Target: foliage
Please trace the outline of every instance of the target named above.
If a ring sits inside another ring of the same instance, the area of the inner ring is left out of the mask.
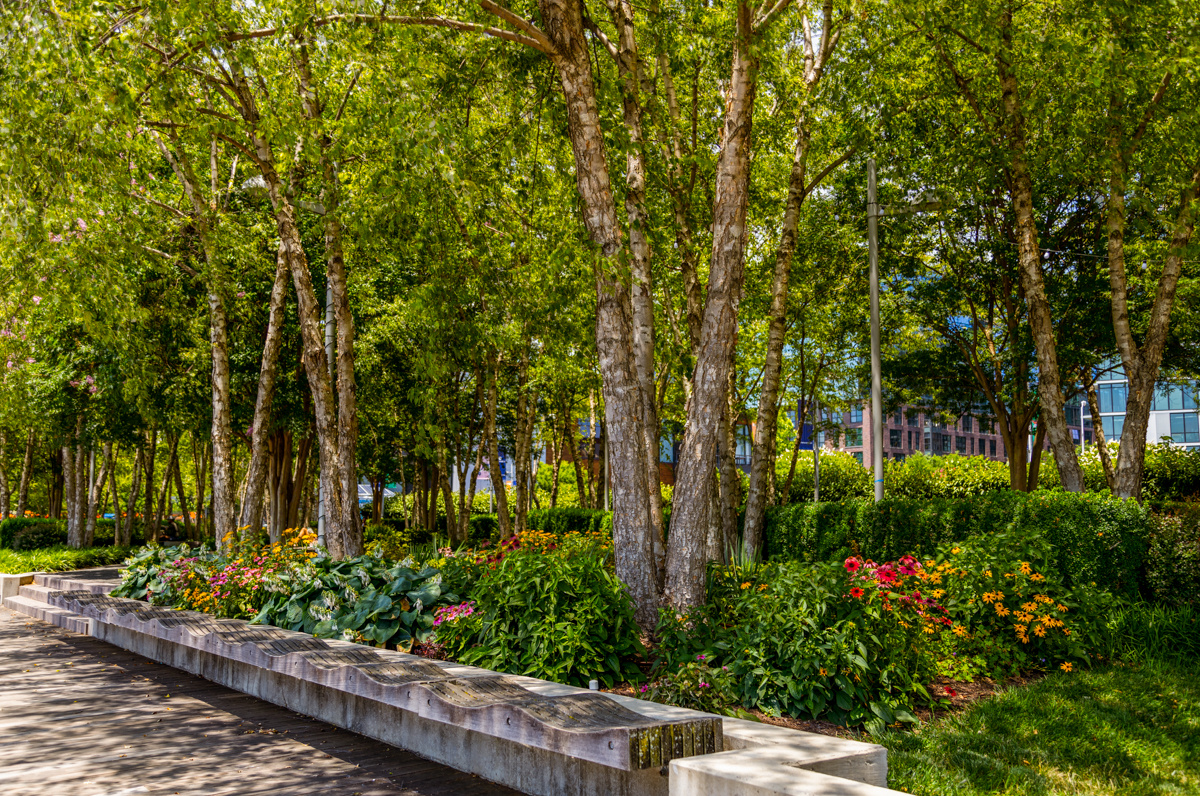
[[[927,557],[953,542],[997,534],[1011,527],[1019,535],[1041,536],[1053,547],[1056,569],[1068,583],[1098,582],[1117,592],[1135,595],[1141,586],[1150,529],[1150,512],[1139,504],[1099,495],[1052,492],[1024,493],[1001,491],[961,500],[886,498],[877,504],[869,500],[798,504],[773,509],[768,515],[767,550],[770,558],[815,561],[855,555],[884,560],[906,554]]]
[[[711,572],[708,604],[682,617],[664,611],[659,630],[662,640],[660,671],[667,674],[701,655],[732,672],[735,699],[744,707],[760,709],[769,714],[831,719],[841,724],[864,725],[876,730],[898,721],[916,721],[912,711],[917,702],[930,699],[924,686],[934,675],[932,647],[945,618],[942,608],[926,598],[913,599],[904,593],[914,575],[905,573],[890,583],[860,581],[858,561],[853,565],[840,562],[767,564],[755,569],[714,568]],[[895,572],[913,573],[917,571],[906,562],[895,565]]]
[[[1165,513],[1155,515],[1148,553],[1147,578],[1149,589],[1157,602],[1168,605],[1190,604],[1200,607],[1200,501],[1177,505]]]
[[[1133,603],[1109,611],[1094,632],[1094,644],[1097,656],[1106,660],[1138,663],[1152,660],[1182,663],[1200,661],[1200,608],[1185,606],[1175,607],[1142,603]]]
[[[204,544],[194,549],[187,545],[146,547],[138,551],[127,563],[120,586],[112,592],[114,596],[148,600],[153,604],[206,612],[222,618],[251,618],[259,612],[273,593],[288,589],[291,574],[302,569],[315,553],[309,546],[312,540],[311,532],[296,529],[285,533],[282,541],[273,545],[246,540],[233,541],[225,553],[216,553]]]
[[[740,699],[735,678],[728,665],[718,666],[710,663],[708,655],[701,653],[688,660],[679,661],[674,668],[668,668],[650,684],[641,686],[639,692],[643,699],[711,713],[736,716],[746,713],[740,707]]]
[[[131,552],[130,548],[107,547],[83,549],[57,547],[24,552],[17,552],[0,548],[0,573],[16,573],[36,571],[49,572],[69,571],[118,563],[125,559]]]
[[[12,540],[11,548],[15,551],[28,551],[66,545],[67,541],[67,530],[58,523],[38,523],[24,528],[16,532]]]
[[[1135,666],[1115,665],[1079,672],[1057,673],[1025,686],[1010,689],[923,727],[920,732],[888,732],[874,740],[888,747],[889,787],[917,796],[1074,796],[1081,794],[1127,794],[1141,796],[1165,796],[1193,791],[1200,778],[1200,758],[1196,754],[1200,721],[1200,679],[1195,677],[1194,664],[1155,662]]]
[[[468,596],[476,603],[474,612],[439,625],[437,639],[460,662],[504,672],[527,675],[575,685],[585,685],[594,678],[606,685],[642,679],[632,659],[642,651],[631,602],[624,586],[611,571],[611,547],[582,537],[566,540],[551,549],[538,546],[512,548],[498,560],[481,563],[481,572]]]
[[[427,640],[432,634],[435,611],[441,606],[458,602],[458,596],[442,589],[442,579],[437,568],[419,565],[410,558],[397,563],[369,555],[338,561],[322,554],[303,566],[281,576],[284,589],[275,591],[253,621],[310,633],[321,638],[335,638],[408,651],[413,643]]]
[[[22,517],[24,518],[11,518],[0,521],[0,548],[11,548],[15,535],[20,531],[30,527],[48,524],[58,526],[58,521],[39,518]]]

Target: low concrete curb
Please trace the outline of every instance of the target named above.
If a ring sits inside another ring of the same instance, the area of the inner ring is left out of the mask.
[[[886,750],[880,746],[703,713],[616,695],[604,695],[628,710],[659,722],[717,722],[717,752],[704,754],[690,748],[661,767],[619,768],[619,745],[609,741],[602,749],[584,749],[567,734],[549,744],[543,736],[534,746],[527,735],[532,726],[514,711],[475,711],[450,708],[425,683],[391,687],[361,670],[380,664],[348,663],[369,652],[395,664],[428,665],[427,659],[325,639],[329,652],[314,657],[311,636],[268,628],[298,647],[297,652],[265,651],[263,639],[238,642],[235,632],[218,636],[215,627],[234,628],[224,620],[211,620],[214,630],[201,634],[180,626],[168,612],[146,606],[140,618],[123,606],[121,612],[94,600],[95,582],[75,581],[66,573],[33,578],[40,589],[5,600],[6,606],[90,635],[147,657],[321,720],[417,753],[427,758],[537,796],[598,796],[612,794],[626,796],[903,796],[886,788]],[[506,677],[534,696],[588,695],[594,692],[527,677]],[[459,678],[497,678],[496,672],[456,664],[435,662],[446,674]],[[87,583],[86,590],[58,591]]]

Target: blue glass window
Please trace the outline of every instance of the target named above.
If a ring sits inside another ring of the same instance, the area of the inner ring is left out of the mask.
[[[853,424],[856,423],[861,423],[863,419],[863,410],[861,406],[850,408],[849,417],[849,423]]]
[[[863,432],[861,428],[848,428],[845,430],[846,442],[846,447],[860,447],[863,443]]]
[[[1193,443],[1200,442],[1200,416],[1193,412],[1170,414],[1171,437],[1175,443]]]

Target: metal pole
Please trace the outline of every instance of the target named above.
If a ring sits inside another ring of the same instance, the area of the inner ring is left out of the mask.
[[[333,353],[335,328],[332,287],[331,282],[327,281],[325,320],[324,324],[326,357],[332,383],[334,371]],[[326,512],[325,479],[319,475],[318,531],[317,536],[318,544],[322,546],[326,545]],[[327,463],[321,462],[322,467]]]
[[[1081,400],[1080,429],[1081,453],[1086,453],[1085,423],[1084,416],[1084,409],[1086,406],[1086,400]]]
[[[820,432],[818,429],[818,424],[821,416],[820,413],[819,401],[814,397],[813,413],[814,411],[813,430],[814,472],[814,503],[820,501],[819,493],[820,465]]]
[[[874,158],[868,160],[868,191],[867,212],[869,245],[870,293],[872,404],[872,453],[874,477],[874,496],[876,502],[882,500],[884,488],[884,465],[882,437],[883,431],[881,384],[881,362],[880,339],[878,259],[878,220],[879,210],[876,194],[876,170]]]

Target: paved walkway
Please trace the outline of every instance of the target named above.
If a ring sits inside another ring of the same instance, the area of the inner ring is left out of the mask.
[[[261,795],[268,794],[339,796],[511,796],[514,791],[162,665],[90,637],[76,635],[0,607],[0,794],[15,795],[120,796],[147,794]]]

